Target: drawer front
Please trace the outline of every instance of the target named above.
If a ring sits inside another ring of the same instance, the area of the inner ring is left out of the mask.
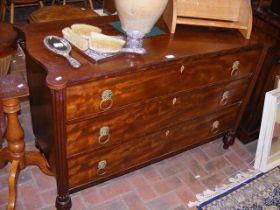
[[[165,95],[184,90],[188,90],[211,84],[218,82],[233,80],[248,76],[249,73],[254,70],[259,51],[249,51],[206,59],[192,62],[168,62],[152,67],[148,70],[139,71],[118,77],[110,78],[78,85],[68,87],[66,91],[66,97],[67,101],[66,114],[67,120],[85,117],[101,112],[117,109],[122,106],[156,97]]]
[[[150,133],[172,124],[182,122],[198,116],[205,115],[230,104],[235,103],[242,100],[243,95],[247,88],[249,82],[248,78],[243,80],[239,80],[225,85],[217,85],[213,87],[189,92],[185,92],[161,99],[162,100],[157,99],[141,106],[129,106],[122,110],[108,115],[101,116],[85,121],[78,123],[67,125],[67,151],[69,156],[89,150],[107,147],[126,141],[129,139],[142,136],[148,133]]]
[[[224,110],[205,117],[198,118],[187,122],[170,127],[146,136],[142,138],[137,138],[133,140],[122,144],[117,147],[100,150],[98,151],[88,152],[82,155],[70,158],[68,160],[69,184],[70,188],[74,188],[91,182],[99,180],[140,165],[169,153],[180,150],[184,147],[201,143],[208,138],[214,136],[221,134],[233,126],[236,117],[239,109],[239,106],[233,106]]]

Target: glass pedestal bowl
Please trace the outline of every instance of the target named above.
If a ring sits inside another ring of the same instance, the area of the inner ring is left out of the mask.
[[[168,2],[168,0],[115,0],[115,3],[118,15],[119,16],[122,28],[127,34],[127,42],[126,47],[132,49],[143,49],[143,41],[145,34],[150,32],[154,25],[163,13]]]

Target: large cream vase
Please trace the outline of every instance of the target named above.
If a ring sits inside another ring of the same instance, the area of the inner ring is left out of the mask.
[[[121,24],[124,31],[133,31],[131,30],[140,31],[146,33],[150,32],[150,31],[156,22],[162,14],[167,4],[168,0],[115,0],[115,3],[119,18],[120,18]]]

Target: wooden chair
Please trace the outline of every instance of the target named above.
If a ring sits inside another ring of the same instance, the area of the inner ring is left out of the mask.
[[[68,1],[68,2],[72,3],[70,2],[77,2],[84,1],[85,7],[85,8],[89,8],[88,7],[92,10],[94,10],[94,9],[93,5],[92,0],[70,0],[72,1]],[[67,0],[62,0],[62,5],[66,5],[67,2],[66,1]],[[52,5],[54,5],[56,1],[57,0],[52,0]]]
[[[32,6],[35,4],[37,4],[42,8],[44,5],[42,0],[10,0],[10,23],[13,24],[14,22],[14,15],[15,7]],[[7,0],[1,0],[1,6],[0,10],[1,16],[2,21],[4,21],[6,8],[7,8]]]
[[[57,21],[61,20],[74,19],[88,18],[92,17],[96,17],[99,15],[93,11],[89,9],[83,9],[76,7],[68,5],[63,6],[61,5],[53,5],[55,6],[50,6],[42,8],[31,13],[29,17],[28,18],[28,22],[33,23]]]

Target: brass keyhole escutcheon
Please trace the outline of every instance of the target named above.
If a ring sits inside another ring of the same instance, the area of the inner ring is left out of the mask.
[[[107,161],[105,160],[100,161],[98,163],[97,170],[97,174],[100,175],[100,176],[105,174],[106,173]]]
[[[110,136],[109,131],[110,133],[110,128],[107,126],[103,126],[105,127],[100,128],[99,132],[99,136],[98,140],[99,144],[103,144],[101,145],[108,143],[110,140]]]
[[[173,97],[172,104],[175,105],[177,101],[177,100],[176,96],[174,99]]]
[[[182,74],[185,68],[185,66],[183,64],[180,69],[180,73]]]
[[[103,111],[105,111],[111,108],[113,104],[112,95],[113,97],[113,92],[110,90],[106,90],[102,92],[100,105],[100,109]]]
[[[212,125],[211,132],[211,133],[215,134],[218,133],[220,124],[220,121],[214,121]]]
[[[236,76],[239,70],[240,66],[240,61],[237,61],[233,62],[232,66],[231,70],[232,68],[231,73],[231,77],[232,77]]]
[[[221,105],[226,105],[228,103],[229,97],[229,91],[225,91],[223,94],[221,99],[220,102]]]
[[[166,137],[167,136],[171,133],[170,132],[168,129],[165,133]]]

